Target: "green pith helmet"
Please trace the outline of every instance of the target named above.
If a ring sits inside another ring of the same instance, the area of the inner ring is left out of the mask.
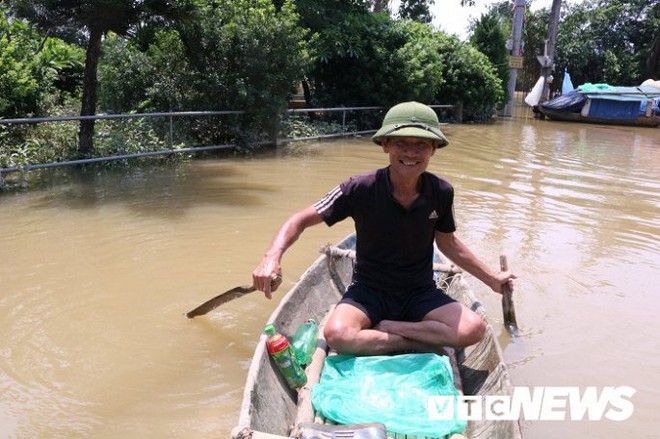
[[[376,143],[380,145],[383,137],[417,137],[438,141],[438,148],[446,146],[449,142],[439,128],[439,123],[437,115],[433,109],[423,104],[412,101],[398,104],[392,107],[385,115],[382,126],[371,139]]]

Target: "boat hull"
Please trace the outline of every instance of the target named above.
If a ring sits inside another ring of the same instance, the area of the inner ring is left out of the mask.
[[[238,424],[231,434],[234,438],[279,436],[284,438],[297,429],[301,417],[297,414],[301,409],[296,392],[292,391],[273,366],[265,348],[266,336],[262,335],[256,348],[249,370]],[[327,313],[337,302],[350,282],[353,269],[353,260],[348,257],[334,257],[323,255],[304,273],[300,280],[284,297],[267,322],[274,324],[282,334],[291,336],[300,324],[310,317],[322,322]],[[511,395],[513,390],[508,371],[492,327],[489,323],[483,307],[475,298],[461,274],[452,274],[445,280],[448,284],[447,293],[482,316],[487,324],[486,335],[482,341],[466,349],[455,350],[464,393],[468,395]],[[469,438],[521,438],[521,431],[518,421],[469,421],[465,435]],[[336,247],[348,250],[354,248],[356,235],[350,235]],[[446,262],[438,252],[435,262]]]
[[[584,116],[580,113],[566,112],[546,109],[541,106],[539,109],[542,113],[551,119],[557,121],[576,122],[583,123],[609,125],[629,126],[650,127],[656,127],[660,125],[660,117],[654,116],[647,117],[645,116],[641,116],[634,119],[627,119],[605,118],[600,117]]]

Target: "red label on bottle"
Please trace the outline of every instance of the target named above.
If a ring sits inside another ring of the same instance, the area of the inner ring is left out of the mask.
[[[285,337],[280,334],[276,334],[270,338],[267,342],[267,348],[269,353],[273,354],[281,351],[285,349],[289,346],[289,342]]]

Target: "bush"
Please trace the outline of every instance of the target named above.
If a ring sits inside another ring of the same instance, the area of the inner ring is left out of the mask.
[[[270,0],[218,0],[202,4],[195,19],[181,25],[176,29],[160,29],[149,42],[139,42],[147,51],[141,52],[129,43],[114,40],[108,45],[100,68],[102,105],[115,110],[165,111],[178,110],[245,110],[244,116],[228,118],[200,118],[180,122],[178,128],[187,132],[186,136],[203,144],[228,143],[240,143],[249,148],[263,139],[273,138],[278,130],[278,115],[286,108],[295,84],[302,76],[307,57],[305,38],[305,31],[297,26],[297,16],[292,2],[286,1],[278,10]],[[128,76],[137,78],[130,80],[131,87],[127,90],[124,86]],[[139,66],[130,60],[139,60]]]
[[[454,104],[463,103],[463,121],[485,122],[492,119],[496,106],[504,99],[504,88],[495,68],[485,55],[469,44],[460,42],[456,37],[437,33],[437,49],[443,58],[445,64],[443,75],[445,81],[436,92],[436,98],[441,97],[442,101]]]
[[[9,118],[48,114],[52,105],[60,104],[70,95],[75,93],[80,81],[84,63],[84,50],[67,44],[56,38],[45,38],[41,36],[25,22],[17,19],[9,20],[5,11],[0,6],[0,117]]]

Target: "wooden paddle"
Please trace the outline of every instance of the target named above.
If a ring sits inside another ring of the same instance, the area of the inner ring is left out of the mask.
[[[190,319],[199,316],[204,315],[221,305],[255,291],[257,290],[251,285],[241,285],[233,288],[205,302],[189,312],[185,313],[185,316]],[[281,276],[276,276],[271,283],[271,288],[274,289],[280,284],[282,280]]]
[[[518,326],[516,320],[514,304],[512,298],[512,292],[507,283],[502,288],[502,307],[505,327],[512,337],[518,336],[519,334]],[[508,271],[508,265],[506,255],[500,255],[500,267],[502,271]]]

